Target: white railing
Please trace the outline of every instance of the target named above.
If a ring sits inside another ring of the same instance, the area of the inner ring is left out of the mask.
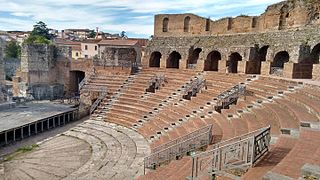
[[[85,78],[79,83],[79,89],[78,89],[80,93],[81,90],[87,82],[87,77],[83,77]]]
[[[211,143],[212,139],[212,125],[209,125],[205,127],[195,131],[183,137],[174,140],[161,146],[157,147],[152,151],[153,153],[149,156],[145,157],[144,162],[144,168],[154,168],[162,163],[169,161],[183,155],[187,153],[208,145]]]
[[[217,144],[213,145],[213,149],[205,152],[193,155],[191,178],[189,179],[198,179],[204,176],[213,175],[219,172],[236,168],[252,166],[268,151],[271,138],[270,133],[270,126],[269,126],[247,134],[227,140]]]
[[[102,92],[95,102],[93,103],[90,109],[90,114],[92,114],[102,101],[107,95],[107,92]]]

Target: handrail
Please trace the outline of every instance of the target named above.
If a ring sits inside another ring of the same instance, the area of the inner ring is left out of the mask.
[[[106,96],[108,94],[106,92],[102,92],[95,102],[93,103],[90,109],[90,114],[92,114],[97,107]]]
[[[192,96],[199,92],[202,88],[206,87],[206,79],[203,79],[203,77],[196,77],[196,79],[194,80],[192,80],[191,84],[188,85],[190,86],[187,86],[184,92],[184,95],[187,95],[190,91]]]
[[[246,89],[246,85],[242,84],[239,84],[221,93],[217,96],[217,105],[215,106],[225,106],[224,102],[225,103],[228,105],[232,99],[237,98],[241,95],[245,93]]]
[[[187,140],[185,139],[189,139],[197,135],[197,134],[201,134],[210,130],[211,128],[212,130],[212,125],[207,125],[209,126],[206,126],[191,132],[186,135],[185,135],[181,137],[179,137],[166,143],[162,145],[160,145],[152,149],[152,152],[157,152],[161,150],[161,149],[165,149],[175,144],[179,144],[177,143]]]
[[[211,143],[212,137],[212,125],[210,125],[210,128],[206,132],[195,135],[193,137],[189,138],[165,148],[153,153],[150,155],[144,158],[144,168],[153,168],[153,167],[162,163],[168,161],[193,150],[206,146]]]
[[[251,166],[257,162],[268,150],[270,142],[270,131],[272,127],[268,126],[246,134],[224,141],[213,146],[213,149],[205,152],[192,155],[192,166],[191,179],[196,179],[202,175],[208,173],[208,169],[210,170],[210,174],[213,175],[220,171],[222,171],[239,167]]]

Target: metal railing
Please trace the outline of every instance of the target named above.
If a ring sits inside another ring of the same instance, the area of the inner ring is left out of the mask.
[[[102,92],[97,99],[92,105],[90,109],[90,114],[92,114],[102,101],[107,95],[107,92]]]
[[[163,74],[160,74],[156,75],[149,80],[149,86],[147,90],[145,91],[150,92],[156,93],[155,92],[155,90],[160,90],[161,87],[164,86],[165,83],[167,83],[167,79],[165,75]]]
[[[248,167],[253,165],[268,151],[271,138],[270,133],[271,126],[269,126],[247,134],[227,140],[217,144],[213,145],[213,149],[199,154],[192,155],[192,166],[191,179],[197,179],[209,175],[214,175],[219,172],[236,168]]]
[[[183,97],[184,99],[188,99],[192,96],[194,96],[199,92],[201,92],[199,91],[207,86],[206,84],[206,80],[201,77],[198,77],[190,83],[186,88],[184,92]]]
[[[237,85],[228,90],[223,92],[217,96],[217,102],[216,107],[221,107],[223,109],[233,103],[237,101],[237,100],[240,96],[245,94],[246,90],[246,85],[244,84],[240,84],[238,85]]]
[[[86,83],[87,85],[87,77],[82,78],[84,79],[79,83],[79,89],[78,87],[79,92],[80,92],[82,88],[83,88]]]
[[[210,144],[212,140],[212,125],[209,125],[205,127],[195,131],[185,136],[172,141],[164,145],[157,147],[150,156],[145,157],[144,162],[144,168],[148,168],[153,169],[158,165],[165,162],[169,161],[187,153],[195,150],[201,148]]]

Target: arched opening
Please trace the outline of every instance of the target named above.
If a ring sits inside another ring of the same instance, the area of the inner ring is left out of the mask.
[[[157,52],[153,52],[150,57],[149,63],[149,67],[160,67],[160,60],[162,56],[160,52],[156,51]]]
[[[284,64],[288,62],[290,57],[287,51],[280,51],[282,52],[278,52],[275,56],[273,62],[271,64],[270,74],[281,75],[282,75],[283,70],[284,68]]]
[[[232,53],[229,57],[229,61],[227,62],[228,70],[229,73],[237,73],[238,71],[238,61],[242,61],[242,56],[238,53]]]
[[[175,68],[179,69],[179,64],[181,57],[180,53],[179,53],[175,51],[173,51],[169,56],[168,60],[167,58],[166,67],[169,68]]]
[[[206,26],[205,31],[210,31],[210,18],[206,19]]]
[[[221,60],[221,53],[217,51],[213,51],[209,53],[205,61],[204,67],[204,71],[218,71],[219,60]]]
[[[192,48],[189,53],[189,57],[187,61],[187,68],[190,69],[194,69],[196,66],[197,62],[199,58],[199,56],[202,51],[202,49],[201,48],[197,48],[193,50]]]
[[[266,61],[266,58],[269,46],[263,46],[263,47],[259,49],[257,53],[256,58],[252,60],[247,62],[246,65],[246,74],[261,74],[261,66],[262,62]]]
[[[284,5],[280,10],[279,26],[279,30],[280,30],[284,29],[287,25],[287,20],[289,17],[289,7],[288,5]]]
[[[163,32],[168,32],[169,18],[164,18],[163,21]]]
[[[189,32],[190,25],[190,21],[191,19],[188,15],[186,18],[185,16],[184,23],[184,32]]]
[[[79,84],[85,77],[85,72],[81,71],[70,71],[70,88],[69,88],[72,95],[77,95],[75,94],[79,93]]]
[[[311,62],[314,64],[319,64],[320,49],[320,43],[318,44],[312,49],[311,54]]]

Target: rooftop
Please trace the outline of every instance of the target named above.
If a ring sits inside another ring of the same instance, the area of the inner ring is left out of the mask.
[[[133,46],[138,44],[138,41],[136,40],[118,39],[120,40],[103,40],[98,43],[99,45],[108,46],[108,45],[115,46]]]

